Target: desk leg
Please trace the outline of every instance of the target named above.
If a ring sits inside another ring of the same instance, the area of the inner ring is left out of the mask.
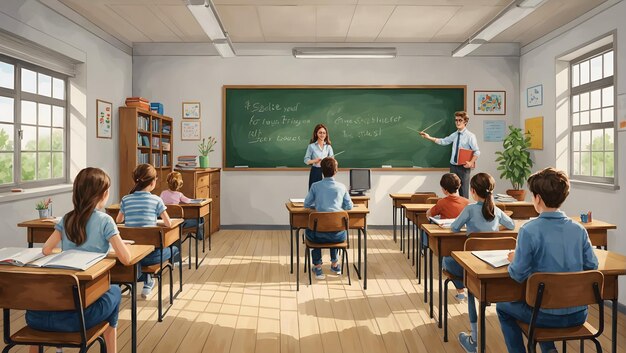
[[[486,334],[485,330],[486,326],[485,321],[485,314],[487,303],[481,299],[480,302],[480,316],[479,321],[480,319],[479,328],[480,333],[479,342],[479,351],[480,353],[484,353],[486,348],[485,343],[486,345]]]
[[[294,245],[294,241],[293,236],[294,236],[293,232],[293,228],[290,226],[290,266],[290,273],[293,274],[293,263],[294,265],[293,257]]]
[[[131,349],[132,353],[136,353],[137,347],[137,300],[136,296],[137,280],[138,274],[140,270],[140,262],[135,263],[134,281],[130,283],[131,305]]]
[[[617,353],[617,335],[618,313],[618,303],[617,299],[613,299],[612,302],[612,333],[611,352],[613,353]],[[616,285],[617,287],[617,282]]]
[[[431,251],[428,247],[425,251],[424,266],[424,302],[428,304],[428,286],[429,288],[428,279],[428,258]]]
[[[406,245],[407,253],[407,259],[410,259],[411,249],[411,233],[412,223],[408,218],[407,220],[407,247]]]
[[[299,250],[299,240],[298,242],[300,229],[298,228],[295,235],[296,237],[295,245],[296,251],[296,275],[297,291],[299,291],[299,273],[300,275],[299,267],[300,263]]]
[[[396,232],[397,228],[397,208],[394,204],[392,208],[393,216],[393,238],[394,242],[397,242],[397,236]],[[392,204],[394,202],[393,198],[392,200]]]
[[[422,241],[422,236],[423,236],[421,231],[418,227],[417,232],[417,237],[418,237],[417,241],[418,245],[416,246],[417,248],[417,257],[415,261],[416,261],[416,277],[418,281],[418,284],[421,284],[421,257],[422,251],[421,247]]]
[[[364,286],[364,290],[368,289],[367,288],[367,234],[366,225],[363,229],[363,241],[364,245],[363,249],[364,253],[364,272],[363,276]]]
[[[403,207],[401,207],[400,210],[400,251],[401,249],[404,254],[404,229],[405,215],[405,211]]]
[[[442,257],[438,255],[438,263],[439,267],[438,271],[439,287],[439,292],[438,296],[439,300],[438,305],[439,312],[438,313],[438,327],[441,328],[442,326],[442,305],[443,295],[442,290],[443,292],[442,273]]]
[[[204,232],[209,235],[208,236],[209,247],[209,251],[211,251],[211,247],[212,223],[212,216],[211,218],[212,213],[210,213],[207,218],[208,220],[209,221],[204,224],[208,223],[208,232]],[[205,240],[203,240],[203,252],[205,252]],[[206,239],[206,236],[203,238]],[[212,206],[211,209],[212,211]]]
[[[198,269],[205,259],[207,255],[204,248],[204,244],[206,237],[206,233],[203,237],[202,244],[203,242],[203,251],[204,255],[202,259],[198,263],[199,253],[198,247],[199,245],[198,236],[200,228],[200,224],[202,217],[197,218],[197,226],[196,231],[197,231],[195,239],[196,249],[195,247],[196,267],[194,268]]]
[[[433,289],[434,285],[433,274],[433,251],[429,251],[429,267],[430,287],[429,297],[430,303],[429,301],[430,313],[430,318],[433,318]]]

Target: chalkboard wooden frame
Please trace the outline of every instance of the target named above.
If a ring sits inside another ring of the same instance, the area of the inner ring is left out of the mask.
[[[226,171],[308,171],[311,167],[277,167],[273,168],[259,167],[226,167],[226,152],[227,148],[226,141],[226,112],[227,100],[226,93],[228,89],[326,89],[330,90],[335,89],[400,89],[442,89],[451,88],[463,90],[463,110],[467,112],[467,85],[223,85],[222,90],[222,169]],[[388,168],[368,168],[374,171],[416,171],[420,172],[427,171],[448,171],[450,168],[427,168],[405,167],[392,167]],[[352,168],[339,168],[340,171],[346,171]],[[304,151],[307,146],[303,146]],[[450,119],[454,118],[451,115]]]

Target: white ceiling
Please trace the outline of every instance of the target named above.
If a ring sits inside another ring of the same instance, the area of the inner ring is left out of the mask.
[[[214,0],[218,13],[233,43],[419,43],[462,42],[501,11],[511,0]],[[103,30],[126,44],[153,42],[187,43],[192,42],[209,42],[208,38],[187,8],[184,0],[58,0]],[[607,0],[548,0],[544,5],[518,23],[494,38],[493,42],[518,42],[523,46],[582,15]]]

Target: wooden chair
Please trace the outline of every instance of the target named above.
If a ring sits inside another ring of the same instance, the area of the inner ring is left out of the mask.
[[[106,353],[106,345],[103,335],[104,331],[109,327],[109,322],[103,321],[87,331],[85,323],[83,300],[77,277],[73,274],[60,272],[49,272],[45,273],[25,270],[17,272],[1,272],[0,277],[0,305],[3,309],[3,322],[5,346],[2,353],[8,353],[11,348],[17,345],[30,345],[39,346],[39,351],[43,352],[43,346],[79,348],[81,353],[86,352],[97,341],[100,345],[100,353]],[[40,331],[26,326],[11,335],[11,321],[10,312],[12,310],[77,311],[79,323],[81,328],[79,332],[56,332]]]
[[[534,273],[527,279],[525,300],[527,304],[533,308],[532,316],[529,324],[518,321],[518,324],[528,339],[527,349],[529,353],[535,353],[537,342],[554,341],[563,341],[563,347],[562,352],[566,353],[566,340],[580,340],[582,353],[585,339],[593,340],[598,353],[602,353],[601,343],[596,339],[602,334],[604,327],[604,305],[602,297],[602,291],[604,283],[604,275],[598,271],[583,271],[579,272],[542,273]],[[540,328],[536,326],[537,317],[540,309],[554,309],[589,305],[597,303],[599,313],[598,317],[599,323],[598,329],[594,328],[588,321],[579,326],[564,328]]]
[[[196,233],[197,227],[195,226],[183,228],[181,225],[181,247],[187,240],[191,239],[195,239],[196,255],[196,270],[199,266],[198,259],[198,246],[199,240]],[[179,218],[184,219],[184,209],[179,205],[171,204],[167,204],[167,209],[168,215],[172,218]],[[188,268],[191,269],[191,251],[192,249],[191,242],[189,242],[188,253]],[[201,224],[200,227],[204,227],[204,224]]]
[[[349,236],[348,231],[349,217],[347,211],[340,211],[336,212],[313,212],[309,214],[308,229],[312,231],[314,235],[318,232],[333,232],[346,231],[346,241],[339,243],[318,243],[312,242],[308,239],[305,240],[305,271],[307,271],[306,265],[308,266],[309,284],[312,284],[311,272],[312,264],[312,260],[310,252],[311,249],[336,249],[341,250],[342,262],[342,271],[347,271],[349,285],[351,285],[350,272],[347,249],[349,249]]]
[[[479,232],[470,234],[468,239],[465,241],[464,250],[466,251],[483,250],[500,250],[515,249],[516,245],[516,239],[512,237],[500,237],[503,235],[496,232]],[[448,286],[450,281],[457,280],[462,280],[462,278],[457,277],[450,273],[442,269],[442,273],[446,278],[444,282],[444,305],[443,321],[444,337],[444,342],[448,342]]]
[[[411,195],[410,204],[421,204],[430,203],[426,200],[433,197],[437,197],[435,192],[417,192]],[[407,244],[406,248],[409,254],[410,254],[411,245],[410,247],[411,236],[409,234],[409,228],[407,231]],[[404,254],[403,239],[404,237],[403,226],[400,234],[401,236],[401,248]],[[417,220],[415,219],[411,221],[415,224]],[[403,211],[404,213],[404,208]]]
[[[436,204],[441,198],[434,196],[436,197],[431,197],[427,198],[425,203],[430,204]]]

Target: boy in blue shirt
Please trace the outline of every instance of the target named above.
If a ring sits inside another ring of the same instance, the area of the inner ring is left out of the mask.
[[[588,234],[583,226],[567,217],[559,208],[569,194],[569,180],[564,172],[550,167],[530,175],[528,180],[529,188],[533,195],[533,204],[539,215],[537,219],[530,221],[520,228],[515,251],[509,254],[510,264],[507,271],[516,282],[523,282],[534,272],[572,272],[598,269],[598,261],[593,251]],[[533,308],[523,302],[499,302],[496,307],[506,345],[509,353],[526,353],[521,330],[516,321],[530,322]],[[587,317],[587,306],[558,309],[541,309],[536,323],[540,327],[552,328],[577,326],[585,322]],[[557,353],[554,342],[540,342],[542,353]]]
[[[343,184],[335,181],[334,176],[338,170],[338,162],[332,157],[326,157],[320,162],[323,176],[321,181],[313,183],[305,199],[304,208],[314,208],[319,212],[334,212],[352,209],[353,205],[346,188]],[[336,243],[345,241],[347,235],[346,231],[334,232],[317,232],[314,237],[312,230],[306,229],[305,233],[308,240],[317,243]],[[312,259],[314,265],[313,270],[316,278],[321,280],[325,278],[321,267],[322,263],[321,249],[312,249],[311,253]],[[331,263],[331,271],[341,275],[341,267],[338,263],[337,254],[337,249],[330,249]]]

